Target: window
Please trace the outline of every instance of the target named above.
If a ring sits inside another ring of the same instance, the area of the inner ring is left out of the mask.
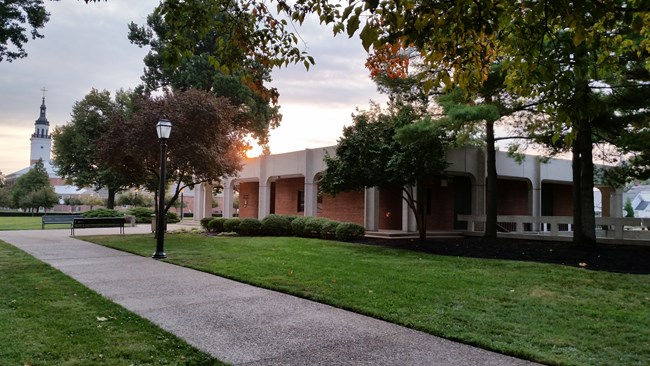
[[[297,212],[304,212],[304,191],[298,191],[297,194]]]

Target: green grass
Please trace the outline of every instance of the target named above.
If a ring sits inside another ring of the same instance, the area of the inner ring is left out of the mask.
[[[160,328],[104,298],[58,271],[0,240],[0,364],[5,365],[219,365],[222,364]]]
[[[255,285],[296,295],[379,318],[454,340],[543,363],[563,365],[646,365],[650,363],[650,276],[608,273],[563,266],[523,262],[437,256],[403,250],[299,238],[210,237],[194,234],[171,234],[166,236],[165,245],[168,261]],[[84,237],[88,240],[149,257],[156,246],[151,234],[123,236]]]
[[[42,228],[42,222],[41,217],[6,217],[0,216],[0,231],[13,230],[34,230]],[[45,225],[45,229],[70,229],[70,224],[49,224]]]

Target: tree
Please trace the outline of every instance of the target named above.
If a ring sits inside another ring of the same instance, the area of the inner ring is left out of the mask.
[[[129,177],[130,184],[135,187],[144,187],[153,192],[157,192],[160,179],[174,182],[170,203],[166,205],[165,212],[177,200],[181,189],[205,182],[218,182],[222,177],[235,175],[241,167],[241,162],[244,156],[243,130],[235,128],[232,123],[236,113],[236,107],[230,104],[226,98],[216,97],[205,91],[190,89],[185,91],[167,92],[158,97],[143,96],[136,99],[133,116],[118,119],[103,136],[97,150],[100,157],[99,164],[104,165],[117,172],[122,176]],[[162,115],[167,118],[174,124],[168,143],[167,177],[160,177],[159,156],[160,146],[154,127]]]
[[[0,190],[0,207],[11,207],[12,205],[12,196],[10,190],[6,187],[1,187]]]
[[[71,115],[72,119],[68,124],[55,127],[52,133],[54,158],[53,162],[57,169],[59,175],[68,181],[80,187],[91,187],[95,189],[107,188],[109,193],[107,204],[107,208],[113,208],[116,193],[128,187],[128,178],[99,161],[97,148],[98,142],[110,128],[114,119],[121,115],[127,118],[129,112],[128,105],[124,105],[124,100],[128,98],[129,92],[117,91],[114,102],[111,98],[110,92],[93,89],[80,101],[76,102]]]
[[[39,31],[49,20],[50,14],[45,10],[44,0],[11,0],[0,3],[0,37],[0,62],[5,60],[10,62],[28,56],[23,46],[30,39],[35,39],[44,37]],[[84,0],[86,3],[100,1],[98,0]],[[28,34],[27,27],[31,28]]]
[[[50,183],[48,174],[43,162],[40,158],[29,171],[17,179],[15,184],[12,188],[11,194],[12,196],[12,207],[21,208],[26,210],[37,209],[40,207],[50,208],[58,202],[58,197],[55,193],[53,188]]]
[[[83,204],[83,202],[80,198],[74,197],[68,197],[63,200],[65,205],[70,206],[70,211],[73,212],[75,207],[79,206]]]
[[[630,198],[628,197],[626,200],[624,207],[624,211],[626,212],[625,217],[628,217],[632,218],[635,216],[634,209],[632,206],[632,203]]]
[[[253,31],[257,20],[242,10],[238,2],[216,2],[208,0],[194,2],[202,5],[202,11],[213,9],[212,17],[206,17],[207,31],[201,31],[195,28],[184,29],[183,33],[194,46],[179,59],[178,64],[170,64],[166,62],[165,56],[172,52],[177,36],[175,24],[169,24],[163,17],[163,12],[166,8],[162,3],[147,17],[147,26],[138,26],[134,23],[129,24],[129,40],[140,47],[151,47],[150,52],[144,57],[145,69],[142,79],[147,92],[169,87],[173,90],[199,89],[211,92],[217,96],[227,97],[233,105],[241,106],[235,120],[236,125],[244,126],[264,146],[267,142],[269,129],[278,127],[281,116],[278,110],[278,91],[274,88],[269,88],[264,85],[271,81],[270,68],[245,52],[239,45],[251,41],[246,39]],[[215,63],[221,66],[215,70]]]
[[[23,45],[28,41],[30,36],[32,39],[43,38],[43,35],[39,33],[39,29],[44,27],[45,23],[49,20],[49,14],[45,9],[43,0],[18,0],[16,1],[3,2],[0,6],[0,23],[4,25],[0,30],[0,62],[4,60],[11,62],[17,59],[26,57],[27,55]],[[27,33],[27,26],[31,27],[31,31]]]
[[[398,186],[402,188],[405,201],[415,216],[420,240],[426,240],[426,181],[433,176],[444,172],[448,165],[446,161],[447,141],[445,134],[430,117],[417,114],[413,108],[399,103],[386,113],[382,112],[378,106],[374,105],[371,110],[354,116],[354,124],[344,128],[343,136],[338,142],[335,156],[325,156],[327,167],[319,183],[319,188],[322,192],[334,194],[345,191],[358,190],[373,186],[384,187]]]
[[[129,206],[138,207],[149,207],[154,206],[154,200],[152,196],[148,192],[134,191],[130,190],[130,191],[125,192],[118,196],[116,202],[117,205]]]
[[[594,116],[599,110],[594,91],[596,83],[609,76],[629,73],[626,55],[634,55],[646,61],[650,44],[650,4],[635,0],[579,1],[550,4],[546,1],[505,2],[496,0],[462,1],[451,7],[447,1],[388,1],[364,0],[352,3],[341,11],[339,6],[323,7],[320,0],[300,0],[293,6],[284,5],[282,9],[298,21],[308,12],[318,12],[323,22],[333,23],[334,33],[346,32],[352,37],[358,30],[364,48],[372,52],[370,64],[385,64],[397,51],[412,47],[418,50],[429,73],[422,74],[425,88],[458,86],[470,94],[480,90],[488,78],[492,63],[503,63],[502,74],[509,92],[517,96],[544,98],[537,109],[556,121],[556,131],[567,131],[565,142],[572,149],[574,190],[574,243],[592,246],[595,242],[595,222],[593,204],[593,174],[592,139]],[[398,70],[405,65],[398,62],[387,62]],[[650,64],[642,61],[645,69],[650,69]],[[552,140],[561,138],[558,132]]]
[[[98,206],[103,205],[105,204],[104,200],[100,197],[93,194],[92,195],[88,195],[83,197],[82,202],[82,204],[90,207],[90,210],[93,210],[94,206]]]

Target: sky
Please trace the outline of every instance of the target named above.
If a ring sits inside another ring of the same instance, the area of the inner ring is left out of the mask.
[[[148,14],[158,5],[159,0],[116,0],[86,4],[81,0],[44,1],[50,14],[50,20],[41,31],[43,39],[30,40],[26,45],[27,57],[12,62],[0,61],[0,172],[6,175],[29,166],[30,137],[34,130],[34,122],[38,117],[44,88],[50,130],[69,121],[73,105],[84,97],[92,88],[114,92],[119,89],[135,88],[139,83],[144,67],[142,60],[149,50],[130,43],[127,38],[127,24],[132,21],[144,26]],[[313,18],[308,18],[303,26],[295,28],[303,41],[300,46],[315,58],[316,64],[307,72],[303,65],[293,65],[273,71],[273,82],[269,85],[278,89],[280,108],[283,119],[280,127],[272,131],[270,137],[271,154],[335,145],[341,135],[343,126],[351,124],[351,116],[357,108],[368,109],[370,101],[383,102],[386,98],[378,93],[364,66],[366,55],[358,38],[349,38],[345,35],[332,36],[331,29],[321,25]]]

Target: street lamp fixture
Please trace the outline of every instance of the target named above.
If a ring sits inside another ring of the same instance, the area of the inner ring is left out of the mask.
[[[164,118],[159,120],[156,126],[156,129],[160,144],[160,175],[159,198],[158,211],[156,219],[156,237],[157,241],[156,250],[152,257],[156,259],[166,258],[166,255],[164,251],[164,237],[165,215],[164,211],[166,183],[166,170],[167,140],[170,136],[172,125],[170,121]]]

